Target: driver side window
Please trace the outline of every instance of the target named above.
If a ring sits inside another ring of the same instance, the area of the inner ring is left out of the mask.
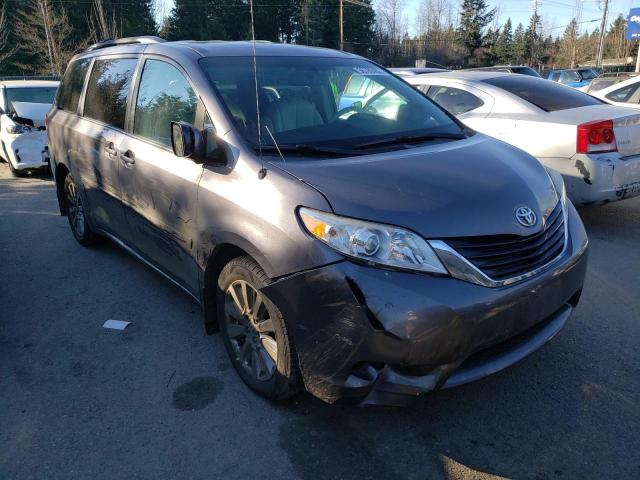
[[[148,59],[145,63],[138,91],[133,132],[137,135],[166,146],[171,147],[171,121],[183,121],[190,124],[195,124],[197,104],[197,96],[186,79],[177,68],[163,61]]]

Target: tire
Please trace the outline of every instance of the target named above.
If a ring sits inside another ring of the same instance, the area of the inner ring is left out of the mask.
[[[80,190],[78,186],[75,182],[71,174],[67,174],[64,179],[64,185],[63,189],[65,205],[68,219],[70,227],[74,236],[79,243],[84,246],[89,246],[94,244],[101,239],[96,233],[92,231],[87,221],[87,216]]]
[[[282,399],[293,395],[299,391],[302,385],[297,356],[293,340],[288,332],[282,315],[278,308],[259,289],[272,282],[252,257],[244,256],[231,260],[223,269],[219,276],[216,302],[220,329],[226,349],[232,364],[244,382],[257,393],[269,399]],[[246,297],[242,292],[246,288]],[[253,312],[257,302],[257,311]]]
[[[24,172],[14,168],[13,163],[12,165],[11,161],[8,161],[8,162],[12,175],[17,178],[21,178],[25,176]]]
[[[5,148],[4,142],[0,141],[0,162],[7,162],[8,164],[8,156],[6,150],[6,146]]]

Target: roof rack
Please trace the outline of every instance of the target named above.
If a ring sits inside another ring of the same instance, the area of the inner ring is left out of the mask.
[[[91,51],[95,50],[119,45],[140,44],[154,44],[166,42],[166,40],[156,36],[137,36],[135,37],[129,37],[114,39],[106,39],[92,45],[87,48],[87,51]]]

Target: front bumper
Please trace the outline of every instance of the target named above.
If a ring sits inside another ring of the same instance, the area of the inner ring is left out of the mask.
[[[371,268],[344,261],[281,279],[262,289],[281,310],[293,335],[306,388],[312,394],[325,401],[401,405],[406,404],[423,392],[470,382],[506,367],[537,349],[561,329],[579,298],[586,270],[587,237],[575,209],[568,204],[569,244],[565,256],[552,268],[532,278],[507,287],[489,288],[452,278]]]
[[[34,132],[25,133],[13,136],[13,138],[5,144],[9,160],[15,170],[31,170],[43,168],[49,166],[48,158],[47,141],[46,131],[32,131]]]
[[[625,199],[640,195],[640,155],[621,158],[617,152],[598,154],[576,154],[570,159],[542,159],[543,163],[562,174],[567,190],[567,194],[574,204],[601,204]]]

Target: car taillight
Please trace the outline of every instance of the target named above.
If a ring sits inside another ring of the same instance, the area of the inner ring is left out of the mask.
[[[613,129],[613,120],[604,120],[602,121],[594,121],[578,125],[577,130],[577,153],[601,153],[617,151],[616,139]]]

